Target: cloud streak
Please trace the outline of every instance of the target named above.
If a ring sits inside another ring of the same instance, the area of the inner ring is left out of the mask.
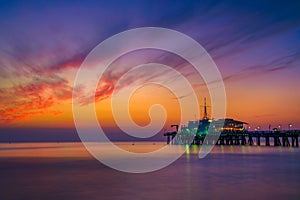
[[[36,77],[28,83],[24,85],[16,85],[12,87],[8,88],[4,88],[0,89],[0,103],[1,107],[0,112],[0,120],[2,124],[12,123],[13,122],[30,117],[31,116],[41,114],[52,114],[56,115],[62,112],[58,111],[47,110],[62,101],[71,99],[72,95],[72,87],[69,86],[66,80],[58,76],[52,76],[50,77]]]

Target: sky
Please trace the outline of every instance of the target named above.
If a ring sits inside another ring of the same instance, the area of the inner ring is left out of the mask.
[[[98,44],[111,36],[126,30],[143,27],[160,27],[172,29],[188,35],[204,47],[216,64],[222,76],[226,91],[227,117],[247,122],[253,127],[260,126],[266,130],[270,124],[274,127],[280,125],[287,129],[289,123],[295,128],[300,128],[300,95],[299,91],[300,53],[300,3],[296,1],[228,1],[214,1],[0,1],[0,129],[11,128],[23,129],[46,128],[73,128],[72,101],[73,85],[77,71],[86,57]],[[130,54],[120,59],[100,80],[95,98],[98,120],[106,127],[111,128],[116,126],[111,111],[110,102],[111,96],[116,87],[116,83],[127,70],[126,66],[141,62],[155,60],[168,65],[172,65],[191,80],[199,79],[199,84],[193,84],[201,106],[205,97],[210,101],[209,95],[201,77],[196,78],[181,60],[167,53],[149,50]],[[178,102],[171,91],[152,85],[146,85],[133,95],[130,106],[132,117],[137,124],[144,126],[148,124],[150,119],[147,112],[152,104],[159,103],[164,104],[168,116],[166,125],[179,122]],[[131,81],[139,78],[144,74],[129,77]],[[160,71],[155,71],[153,76],[164,76]],[[193,120],[195,111],[191,110],[191,120]],[[85,101],[84,105],[91,103]]]

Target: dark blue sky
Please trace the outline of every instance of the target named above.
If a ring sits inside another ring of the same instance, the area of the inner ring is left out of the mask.
[[[281,54],[282,58],[299,56],[299,34],[300,14],[299,10],[300,4],[295,1],[161,1],[109,1],[105,2],[99,1],[1,1],[0,14],[0,25],[1,33],[0,37],[1,53],[5,55],[0,58],[2,76],[6,67],[17,67],[5,65],[9,56],[13,60],[20,60],[29,65],[43,65],[43,67],[49,67],[83,57],[100,42],[112,35],[131,28],[147,26],[156,26],[170,28],[186,33],[198,41],[215,57],[231,55],[245,49],[250,52],[244,54],[242,59],[250,59],[262,53],[258,49],[254,50],[252,43],[264,51],[278,50],[275,54]],[[40,58],[44,53],[54,58],[50,61]],[[263,44],[273,38],[277,41],[272,44]],[[267,60],[270,64],[273,60],[268,56]],[[284,51],[278,51],[284,47]]]

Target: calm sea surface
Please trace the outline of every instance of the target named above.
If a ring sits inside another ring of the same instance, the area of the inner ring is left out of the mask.
[[[300,148],[277,147],[217,146],[205,159],[198,159],[198,147],[190,147],[189,151],[171,165],[161,170],[143,174],[129,174],[110,169],[93,158],[80,143],[17,143],[7,144],[1,143],[0,148],[0,199],[111,199],[174,199],[295,199],[300,200]],[[160,148],[165,143],[148,143],[117,143],[120,147],[132,152],[146,152]]]

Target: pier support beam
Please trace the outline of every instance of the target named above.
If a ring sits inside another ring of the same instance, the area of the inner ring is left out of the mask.
[[[252,136],[249,136],[249,145],[252,146],[253,144],[253,140]]]
[[[291,146],[289,140],[287,136],[286,138],[286,142],[287,146]]]
[[[170,144],[170,136],[168,134],[167,139],[167,144]]]
[[[260,146],[260,136],[257,136],[257,137],[256,141],[258,146]]]
[[[235,145],[240,145],[239,136],[235,136]]]
[[[269,136],[266,136],[265,143],[266,141],[266,146],[270,146],[270,143]]]
[[[278,137],[278,145],[281,146],[282,145],[281,142],[280,137]]]
[[[274,136],[274,146],[281,146],[281,142],[280,141],[279,136]]]
[[[224,137],[221,136],[220,139],[220,145],[224,145]]]
[[[283,136],[282,139],[282,145],[285,146],[290,146],[290,144],[287,136]]]
[[[233,136],[230,136],[230,145],[233,145]]]
[[[241,142],[242,145],[246,145],[246,138],[243,134]]]
[[[228,136],[226,139],[226,145],[229,145],[230,143]]]

